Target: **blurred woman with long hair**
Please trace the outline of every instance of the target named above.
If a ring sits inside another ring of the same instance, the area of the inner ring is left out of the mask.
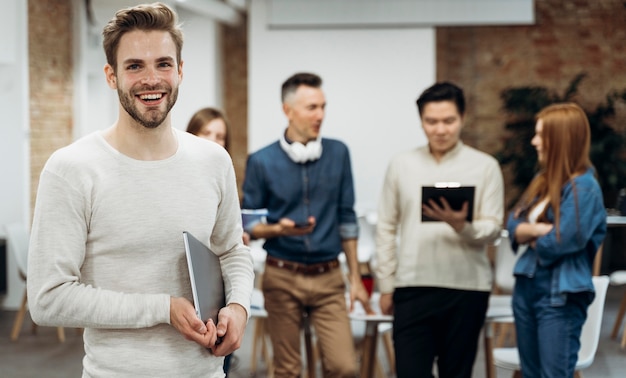
[[[512,238],[513,249],[522,254],[514,269],[516,281],[513,297],[513,306],[522,373],[526,377],[572,377],[576,365],[582,327],[586,319],[587,309],[595,296],[592,280],[592,268],[595,255],[606,234],[606,214],[601,190],[595,176],[595,171],[589,158],[590,140],[590,127],[585,112],[575,103],[549,105],[536,115],[535,135],[531,142],[537,151],[540,169],[509,216],[507,227]]]

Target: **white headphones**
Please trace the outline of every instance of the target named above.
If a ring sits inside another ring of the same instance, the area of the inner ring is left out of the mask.
[[[317,160],[321,157],[322,151],[321,137],[315,140],[309,142],[305,145],[299,142],[292,142],[291,144],[286,141],[284,132],[280,139],[280,145],[294,163],[304,163]]]

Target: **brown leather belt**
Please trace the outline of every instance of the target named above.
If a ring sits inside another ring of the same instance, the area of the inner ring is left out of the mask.
[[[267,255],[266,264],[275,267],[288,270],[297,273],[308,275],[313,275],[322,274],[332,270],[339,267],[339,262],[337,258],[333,260],[325,262],[312,264],[304,264],[276,258],[269,255]]]

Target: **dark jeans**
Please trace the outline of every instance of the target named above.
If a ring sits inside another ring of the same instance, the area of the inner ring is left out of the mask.
[[[230,354],[226,356],[225,357],[224,359],[223,370],[227,377],[230,368],[232,356],[232,354]]]
[[[573,377],[574,371],[580,347],[580,337],[583,325],[587,316],[587,309],[593,299],[594,295],[588,292],[578,293],[568,293],[565,305],[561,306],[554,306],[550,304],[551,271],[539,268],[533,278],[523,277],[517,277],[513,297],[513,306],[518,347],[523,377]]]
[[[471,378],[478,345],[479,336],[483,325],[488,304],[489,292],[470,291],[428,287],[417,287],[396,289],[393,296],[394,304],[394,315],[393,332],[397,374],[397,378],[432,377],[433,365],[437,359],[438,377],[443,378]]]

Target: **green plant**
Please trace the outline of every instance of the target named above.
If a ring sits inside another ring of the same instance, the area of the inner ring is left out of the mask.
[[[534,134],[535,123],[534,116],[543,108],[553,103],[571,101],[578,92],[578,87],[587,74],[581,73],[572,80],[562,96],[544,86],[530,86],[510,88],[503,91],[501,95],[504,110],[507,114],[507,121],[505,127],[507,131],[502,148],[495,156],[503,167],[511,166],[513,174],[512,184],[521,191],[529,184],[537,171],[537,157],[535,149],[531,146],[530,142]],[[619,189],[626,186],[626,139],[624,135],[618,132],[607,123],[608,119],[615,115],[615,101],[626,101],[626,88],[622,93],[615,91],[606,95],[605,102],[600,104],[592,111],[585,110],[589,119],[591,131],[591,142],[590,157],[597,172],[598,180],[602,189],[606,206],[613,206]],[[511,199],[509,206],[516,202],[519,196]]]

